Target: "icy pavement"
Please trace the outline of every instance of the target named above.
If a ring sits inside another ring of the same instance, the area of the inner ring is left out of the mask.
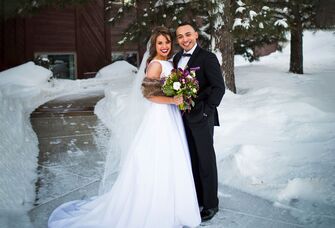
[[[70,96],[51,101],[39,107],[31,116],[31,122],[34,130],[38,136],[39,143],[38,180],[36,184],[36,193],[35,206],[29,213],[31,220],[35,227],[47,227],[47,220],[50,213],[55,207],[63,202],[73,199],[77,199],[88,195],[90,196],[95,194],[103,168],[104,156],[97,140],[101,140],[96,137],[96,132],[100,130],[99,137],[103,136],[104,133],[108,134],[108,132],[93,113],[95,103],[103,97],[99,93],[89,97],[77,96]]]
[[[102,97],[98,96],[86,98],[79,97],[75,99],[73,96],[55,100],[43,105],[32,114],[31,122],[39,138],[40,153],[39,158],[39,179],[36,185],[36,196],[35,207],[28,213],[35,228],[47,228],[47,221],[50,214],[58,205],[71,200],[88,198],[97,194],[104,161],[103,144],[107,142],[108,132],[93,113],[94,103]],[[262,228],[325,227],[333,227],[335,219],[331,217],[321,223],[303,223],[291,215],[291,210],[275,206],[273,202],[248,194],[224,185],[219,186],[220,209],[218,213],[211,221],[201,224],[201,227],[218,228]]]

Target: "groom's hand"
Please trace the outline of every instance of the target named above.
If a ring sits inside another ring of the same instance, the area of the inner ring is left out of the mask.
[[[207,117],[213,114],[214,110],[215,107],[213,107],[207,104],[204,104],[204,109],[203,116],[206,117]]]

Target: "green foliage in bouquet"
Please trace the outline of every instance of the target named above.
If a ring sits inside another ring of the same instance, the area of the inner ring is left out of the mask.
[[[199,85],[198,81],[196,77],[195,71],[199,69],[199,67],[195,68],[191,68],[190,70],[184,70],[180,68],[172,70],[170,75],[165,78],[163,83],[162,90],[166,96],[183,96],[184,101],[183,104],[179,105],[179,109],[183,111],[190,111],[192,107],[194,107],[195,103],[193,99],[197,97],[197,93],[199,89]]]

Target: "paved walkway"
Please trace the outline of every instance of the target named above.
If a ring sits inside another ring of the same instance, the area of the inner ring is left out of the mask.
[[[35,228],[47,228],[47,219],[54,208],[67,201],[86,198],[97,194],[100,177],[103,168],[104,156],[104,149],[97,145],[104,145],[109,136],[107,129],[102,125],[93,113],[95,103],[103,96],[95,95],[90,97],[66,97],[49,102],[38,108],[31,116],[31,123],[38,136],[40,145],[39,165],[38,169],[39,177],[36,187],[36,198],[35,207],[28,213]],[[215,228],[271,228],[318,227],[334,227],[335,220],[331,219],[325,224],[316,224],[304,225],[291,215],[288,210],[273,206],[272,202],[250,195],[229,187],[220,185],[220,210],[213,220],[200,226]]]
[[[83,97],[83,95],[63,97],[49,102],[41,106],[32,113],[31,118],[32,126],[38,137],[39,143],[38,180],[36,184],[36,194],[35,207],[31,210],[29,214],[33,223],[36,228],[46,227],[48,216],[54,208],[63,202],[88,196],[95,195],[103,168],[104,157],[103,148],[99,148],[97,140],[102,140],[97,137],[98,132],[100,136],[105,132],[107,137],[108,132],[93,113],[96,102],[102,98],[101,94],[96,94],[89,97]]]

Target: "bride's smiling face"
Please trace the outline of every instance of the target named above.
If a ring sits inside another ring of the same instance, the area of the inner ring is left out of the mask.
[[[162,35],[159,35],[156,40],[156,50],[157,54],[156,57],[163,60],[164,58],[165,60],[167,59],[170,52],[171,50],[171,39],[169,36],[170,39],[166,39],[168,38]]]

